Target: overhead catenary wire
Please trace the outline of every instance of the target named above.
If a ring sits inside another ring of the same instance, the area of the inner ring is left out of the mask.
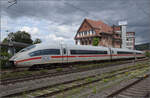
[[[10,4],[7,8],[9,8],[14,5],[17,4],[17,0],[8,0],[9,5]]]
[[[96,18],[98,17],[92,14],[88,11],[80,7],[79,7],[67,2],[65,2],[65,4],[70,6],[82,12],[83,12],[88,15]],[[111,21],[110,23],[108,20],[104,19],[104,21],[105,21],[110,24],[111,24],[112,20]]]

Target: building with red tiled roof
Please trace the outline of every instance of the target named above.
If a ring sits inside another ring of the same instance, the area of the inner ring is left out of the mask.
[[[113,37],[117,37],[115,38],[118,39],[120,38],[116,35],[117,36],[113,36],[114,30],[111,26],[108,25],[101,21],[96,21],[88,19],[84,19],[84,20],[78,30],[76,35],[75,36],[76,44],[87,45],[92,45],[93,38],[99,38],[99,44],[100,46],[113,47],[112,40],[113,42]],[[119,42],[118,48],[120,47],[120,43]],[[113,44],[116,45],[118,44]]]
[[[99,42],[98,45],[108,47],[122,48],[121,47],[122,42],[121,37],[121,26],[114,26],[116,25],[110,26],[99,20],[97,21],[89,19],[84,19],[84,20],[77,31],[77,32],[74,39],[75,39],[76,43],[76,44],[85,45],[92,45],[94,37],[95,38],[99,38]]]
[[[100,21],[89,20],[91,19],[85,19],[85,22],[86,20],[89,24],[90,25],[95,29],[98,29],[99,30],[98,33],[101,32],[111,33],[110,34],[112,33],[112,28],[103,22],[99,20]]]

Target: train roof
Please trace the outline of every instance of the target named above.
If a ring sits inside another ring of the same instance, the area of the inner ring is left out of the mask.
[[[54,45],[54,47],[58,46],[58,47],[62,45],[68,47],[68,48],[72,47],[76,47],[80,48],[84,47],[82,48],[98,48],[107,49],[109,47],[98,46],[84,45],[77,45],[71,44],[67,44],[53,43],[47,43],[49,44],[43,43],[39,43],[41,44],[36,44],[36,46],[43,47],[43,48],[46,47],[53,47]]]
[[[111,48],[111,49],[119,51],[135,51],[127,48],[126,48]]]
[[[108,47],[98,46],[85,45],[69,45],[68,43],[67,47],[70,48],[79,48],[92,49],[108,49]]]
[[[68,48],[83,49],[103,49],[101,50],[105,49],[103,50],[108,50],[109,47],[100,46],[96,46],[86,45],[81,45],[67,44],[53,43],[39,43],[41,44],[36,44],[36,46],[40,46],[37,48],[46,48],[53,47],[58,48],[56,47],[60,48],[60,45],[66,46]],[[144,53],[141,51],[128,49],[126,48],[112,48],[110,47],[112,49],[118,51],[126,51],[135,52]]]

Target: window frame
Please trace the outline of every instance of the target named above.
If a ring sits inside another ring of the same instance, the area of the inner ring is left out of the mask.
[[[117,51],[117,54],[134,54],[134,52],[130,52],[122,51]]]
[[[98,55],[99,54],[103,55],[104,54],[108,54],[108,51],[104,51],[92,50],[81,50],[77,49],[79,50],[71,49],[70,50],[70,55],[90,55],[94,54]]]
[[[37,50],[29,53],[30,56],[33,57],[33,56],[42,56],[42,55],[61,55],[60,49],[42,49],[42,50]],[[33,53],[39,52],[39,53],[33,55]],[[52,50],[51,52],[49,51],[48,50]],[[56,52],[53,51],[55,50]],[[47,50],[47,51],[46,50]],[[45,51],[45,52],[44,52]],[[47,53],[46,53],[47,52]]]

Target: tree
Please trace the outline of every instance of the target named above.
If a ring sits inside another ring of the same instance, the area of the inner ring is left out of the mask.
[[[33,40],[32,41],[31,36],[28,32],[22,31],[17,31],[16,33],[12,33],[8,34],[8,38],[10,36],[15,36],[13,37],[12,37],[12,41],[25,43],[30,44],[32,44]]]
[[[41,39],[37,38],[36,38],[34,42],[33,43],[33,44],[37,44],[42,42]]]
[[[146,57],[149,57],[150,59],[150,52],[146,51],[145,53]]]
[[[92,44],[94,46],[98,46],[99,42],[99,38],[94,38]]]

